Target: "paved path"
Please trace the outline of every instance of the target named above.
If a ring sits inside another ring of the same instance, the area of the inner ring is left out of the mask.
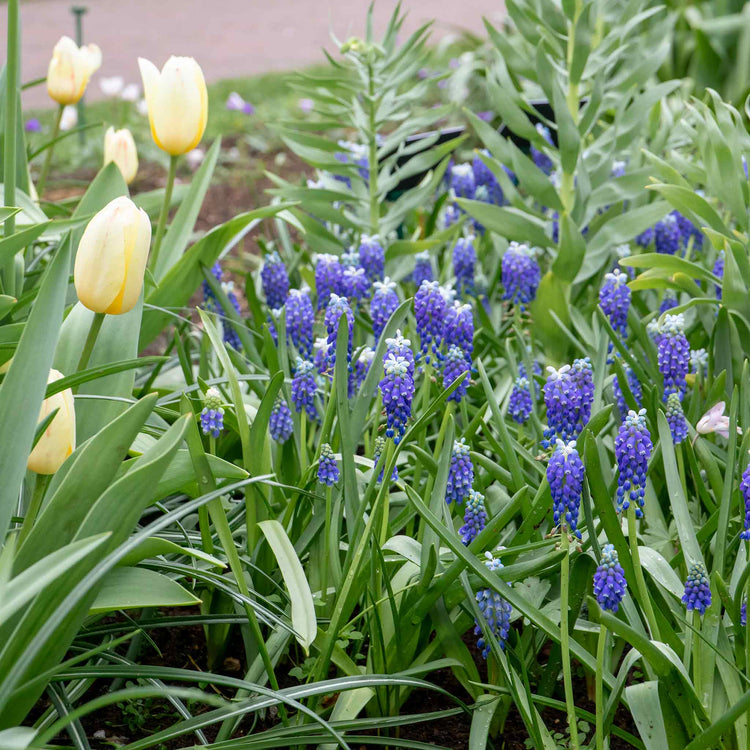
[[[276,70],[293,69],[323,60],[321,48],[333,49],[329,34],[331,27],[341,41],[351,35],[363,35],[367,0],[28,0],[21,3],[22,45],[22,80],[27,81],[45,75],[52,48],[62,34],[74,35],[74,22],[70,9],[73,4],[87,4],[89,11],[84,18],[84,40],[98,43],[103,52],[103,65],[97,76],[124,76],[127,81],[140,81],[136,60],[138,56],[148,57],[160,67],[170,54],[194,56],[201,65],[208,81]],[[428,19],[437,18],[432,38],[437,39],[462,28],[482,34],[484,16],[497,23],[503,12],[503,0],[404,0],[403,5],[408,12],[405,34]],[[395,4],[393,0],[378,0],[376,4],[376,28],[383,30]],[[35,87],[24,94],[24,106],[44,106],[49,102],[44,87]],[[5,60],[5,26],[2,22],[0,29],[0,60]],[[102,97],[95,78],[88,97]],[[6,12],[0,4],[0,15]]]

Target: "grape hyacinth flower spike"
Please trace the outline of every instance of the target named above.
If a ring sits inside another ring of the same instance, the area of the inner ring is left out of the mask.
[[[680,249],[681,239],[681,233],[676,219],[672,214],[668,214],[664,219],[658,222],[654,227],[654,241],[656,252],[663,254],[674,255]]]
[[[676,315],[666,315],[664,322],[660,327],[660,334],[657,345],[658,363],[659,370],[664,380],[664,401],[666,402],[671,393],[677,393],[682,401],[686,386],[686,376],[689,370],[690,352],[690,347],[684,332],[684,319],[682,314]]]
[[[580,403],[578,421],[576,429],[576,438],[590,418],[594,395],[593,369],[589,357],[575,359],[571,369],[571,376],[575,385],[578,389],[580,393]]]
[[[443,364],[443,388],[446,389],[457,379],[464,373],[469,373],[471,368],[471,361],[464,351],[460,347],[453,345],[450,348]],[[453,401],[460,403],[468,388],[469,382],[468,374],[448,397],[447,401]]]
[[[501,206],[504,202],[504,196],[503,191],[497,179],[488,166],[483,162],[478,153],[475,153],[472,163],[473,173],[474,171],[475,186],[486,188],[488,202]],[[489,150],[485,149],[480,152],[485,156],[491,157]]]
[[[623,340],[627,337],[627,318],[631,300],[631,289],[627,286],[628,278],[625,273],[607,273],[599,295],[599,305],[609,320],[616,334]]]
[[[409,373],[413,378],[415,370],[415,361],[413,352],[411,348],[411,341],[403,336],[400,329],[397,329],[396,334],[393,338],[386,339],[386,352],[384,358],[384,363],[390,354],[395,357],[401,357],[406,360],[409,367]]]
[[[532,412],[533,408],[533,404],[529,385],[529,381],[526,377],[520,376],[515,379],[514,386],[509,398],[508,407],[508,413],[513,420],[519,424],[525,424]]]
[[[678,394],[673,392],[669,396],[667,400],[666,416],[669,425],[672,438],[675,445],[679,444],[688,436],[688,427],[686,419],[684,415],[681,402]]]
[[[457,240],[453,250],[452,257],[454,273],[456,278],[456,285],[459,295],[464,298],[473,295],[475,290],[476,251],[474,247],[474,236],[471,235]]]
[[[338,332],[340,317],[345,316],[348,322],[348,336],[347,361],[351,362],[354,315],[346,297],[341,297],[336,294],[332,293],[325,313],[324,320],[328,335],[327,339],[328,347],[328,369],[333,370],[335,365],[336,351],[336,343]]]
[[[558,439],[556,444],[556,448],[550,459],[546,473],[550,488],[553,501],[553,520],[556,528],[564,524],[580,539],[581,535],[577,528],[584,476],[584,467],[573,441],[566,443]]]
[[[616,613],[626,593],[627,585],[623,569],[619,563],[618,554],[613,545],[609,543],[603,546],[600,562],[594,575],[593,583],[594,593],[597,600],[602,609]]]
[[[420,340],[420,356],[424,356],[425,360],[429,365],[431,354],[438,355],[443,333],[447,304],[443,293],[437,281],[429,282],[425,281],[420,286],[414,298],[414,308],[417,330]]]
[[[317,477],[319,483],[323,484],[330,487],[336,483],[340,477],[340,473],[336,459],[329,444],[325,443],[321,447]]]
[[[203,400],[204,406],[200,414],[201,431],[206,435],[210,435],[214,438],[218,438],[224,427],[224,410],[222,407],[222,401],[221,394],[218,389],[211,387],[207,389]]]
[[[476,186],[473,168],[470,163],[453,165],[450,169],[449,186],[455,196],[470,199],[474,198]]]
[[[276,399],[270,415],[269,424],[269,431],[273,440],[279,443],[284,443],[291,437],[294,427],[291,412],[284,398],[279,395]]]
[[[291,397],[296,411],[301,413],[304,408],[310,421],[316,421],[318,418],[317,410],[314,401],[316,390],[316,384],[313,372],[315,367],[312,362],[297,357],[294,373],[291,385]]]
[[[344,269],[342,277],[342,287],[344,294],[348,301],[356,307],[359,303],[364,301],[369,296],[370,288],[370,283],[362,267],[349,266]]]
[[[577,438],[582,396],[571,371],[570,365],[565,365],[558,370],[552,367],[547,368],[549,375],[545,384],[542,389],[547,410],[548,427],[545,431],[542,446],[546,449],[553,445],[558,438],[565,442]]]
[[[475,620],[474,634],[480,636],[477,641],[477,646],[481,651],[482,655],[485,660],[490,652],[485,633],[492,633],[502,649],[504,650],[510,627],[510,618],[512,614],[512,605],[501,595],[492,588],[484,588],[477,592],[476,599],[478,607],[482,616],[481,621]],[[499,559],[493,557],[492,553],[486,552],[485,566],[491,571],[496,572],[504,568]]]
[[[464,545],[468,546],[485,527],[487,518],[484,495],[476,491],[471,490],[466,501],[464,517],[464,525],[458,530]]]
[[[474,478],[474,468],[469,452],[470,450],[464,439],[454,440],[451,457],[447,482],[445,499],[447,504],[454,502],[459,505],[470,493]]]
[[[455,301],[451,306],[447,307],[444,322],[444,344],[449,348],[454,345],[462,349],[469,358],[473,353],[474,319],[471,305]]]
[[[415,266],[412,275],[412,281],[418,289],[424,281],[434,281],[434,272],[430,255],[428,251],[423,251],[415,255]]]
[[[362,234],[358,252],[359,265],[363,268],[367,278],[370,283],[381,281],[384,279],[385,260],[385,252],[377,235],[368,236]]]
[[[501,260],[502,282],[504,290],[503,299],[520,305],[522,309],[529,303],[535,299],[541,276],[541,272],[533,251],[528,245],[515,242],[511,242]]]
[[[376,343],[380,339],[382,332],[390,317],[397,308],[399,304],[399,299],[396,290],[396,284],[386,277],[383,281],[376,281],[373,285],[374,292],[370,304],[370,313],[373,326],[373,331]]]
[[[412,403],[414,392],[414,381],[410,371],[408,361],[402,357],[395,357],[389,353],[386,357],[383,367],[384,375],[379,384],[387,420],[386,436],[393,439],[395,444],[399,443],[406,430],[406,423],[411,415]]]
[[[659,307],[659,315],[662,315],[675,307],[679,304],[676,293],[672,290],[665,290],[662,300]]]
[[[689,566],[687,579],[685,583],[685,591],[681,600],[685,604],[688,611],[692,610],[697,611],[700,615],[704,615],[707,608],[711,607],[712,597],[709,582],[705,567],[702,563],[698,562]]]
[[[261,274],[262,287],[269,308],[274,309],[281,308],[285,304],[289,289],[289,280],[286,267],[279,255],[277,251],[273,251],[265,258]]]
[[[632,502],[636,503],[635,514],[637,518],[642,518],[648,464],[653,448],[650,433],[646,425],[644,408],[637,413],[631,409],[621,426],[615,439],[615,454],[618,467],[617,512],[626,512]]]
[[[742,475],[739,488],[744,504],[745,513],[744,518],[744,529],[739,538],[750,542],[750,463],[745,469]]]
[[[308,359],[312,357],[313,345],[314,310],[308,292],[294,289],[288,295],[285,306],[286,316],[286,327],[287,335],[297,349],[301,356]]]
[[[327,308],[332,294],[342,294],[343,290],[343,268],[338,257],[330,254],[318,254],[315,258],[315,283],[317,295],[317,311]]]
[[[328,353],[330,348],[327,337],[316,338],[313,349],[314,349],[313,363],[317,371],[321,375],[325,375],[328,371],[329,361],[329,357]]]

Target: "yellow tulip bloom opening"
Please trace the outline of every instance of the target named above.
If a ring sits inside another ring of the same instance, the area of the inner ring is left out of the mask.
[[[73,40],[64,35],[54,47],[53,55],[48,68],[47,83],[48,93],[52,99],[62,105],[69,105],[77,103],[83,95],[91,76],[101,65],[102,55],[98,46],[94,44],[78,47]]]
[[[131,133],[127,128],[116,130],[110,126],[105,133],[104,148],[104,163],[105,167],[109,162],[115,162],[123,176],[126,183],[130,184],[135,177],[138,169],[138,156],[135,142]]]
[[[123,196],[113,200],[94,216],[86,228],[79,244],[74,267],[74,282],[79,299],[83,305],[94,312],[117,315],[129,312],[135,305],[141,293],[151,238],[151,224],[147,214],[128,198]]]
[[[39,423],[56,410],[56,414],[41,436],[28,458],[27,465],[30,470],[43,475],[54,474],[74,451],[76,446],[76,430],[74,400],[72,389],[67,389],[44,400],[41,407],[39,417]],[[59,371],[51,369],[48,379],[48,383],[54,382],[64,377]]]
[[[207,89],[201,68],[193,58],[171,56],[160,72],[152,62],[143,58],[138,59],[143,82],[152,136],[158,147],[173,156],[184,154],[195,148],[202,138],[207,123],[208,107]]]

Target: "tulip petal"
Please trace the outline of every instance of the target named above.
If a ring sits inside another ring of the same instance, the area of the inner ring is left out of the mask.
[[[144,58],[138,57],[138,63],[143,83],[144,91],[144,96],[146,101],[152,137],[159,147],[163,148],[157,136],[154,120],[154,110],[159,97],[160,79],[161,77],[159,71],[152,62]]]

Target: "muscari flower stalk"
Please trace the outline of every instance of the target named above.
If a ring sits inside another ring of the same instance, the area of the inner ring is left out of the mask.
[[[391,315],[397,308],[399,304],[399,299],[396,290],[396,284],[386,277],[382,282],[376,281],[373,285],[374,292],[370,304],[370,313],[373,326],[375,341],[379,341],[381,335]]]
[[[291,412],[284,398],[279,395],[276,399],[270,415],[269,425],[269,429],[271,436],[276,442],[283,443],[287,441],[292,434],[294,425],[293,422]]]
[[[385,448],[386,444],[385,438],[381,436],[377,436],[375,440],[373,458],[374,465],[376,466]],[[398,482],[398,469],[395,465],[391,477],[392,482]],[[380,471],[377,481],[382,483],[384,472],[384,465]]]
[[[473,199],[476,187],[474,176],[473,168],[470,163],[454,165],[450,168],[449,185],[456,197],[460,197]]]
[[[343,268],[338,257],[330,254],[318,254],[315,258],[315,283],[317,295],[317,309],[319,311],[327,307],[332,294],[341,294],[343,290],[342,285]]]
[[[612,164],[611,173],[611,177],[614,179],[624,176],[626,172],[627,162],[622,160],[615,160]]]
[[[685,591],[681,600],[685,604],[688,611],[695,610],[701,615],[705,614],[706,609],[711,606],[712,598],[709,582],[705,567],[701,562],[691,564],[688,570],[688,575],[685,585]]]
[[[238,351],[241,349],[241,343],[238,335],[232,324],[226,320],[227,316],[224,309],[205,280],[204,279],[202,287],[206,309],[215,312],[219,316],[222,332],[223,342]],[[222,288],[234,310],[239,314],[242,312],[231,281],[222,281],[224,275],[221,266],[218,262],[212,267],[211,272],[217,281],[221,283]]]
[[[386,436],[393,439],[395,444],[399,443],[406,430],[406,423],[411,415],[412,403],[415,388],[408,361],[402,357],[395,357],[388,352],[383,364],[384,375],[379,384],[387,420],[386,431]]]
[[[642,389],[635,373],[629,365],[625,365],[624,367],[628,385],[637,406],[640,408],[642,401]],[[613,381],[613,390],[617,405],[622,419],[626,417],[629,411],[629,408],[625,400],[623,392],[619,385],[618,376],[616,375]]]
[[[667,402],[666,415],[674,445],[681,443],[688,436],[688,427],[686,419],[684,415],[679,395],[673,391],[668,397]]]
[[[474,469],[470,454],[470,449],[463,438],[454,441],[449,468],[445,499],[447,504],[454,502],[460,505],[470,493],[474,478]]]
[[[459,377],[464,373],[470,372],[471,368],[471,361],[469,356],[459,347],[454,345],[450,348],[443,364],[443,388],[447,388]],[[470,377],[466,376],[454,391],[449,395],[447,400],[460,403],[468,388]]]
[[[475,290],[475,282],[476,252],[474,246],[474,236],[470,235],[467,237],[458,239],[454,247],[452,255],[454,273],[456,278],[456,285],[460,296],[464,297],[473,295]]]
[[[327,330],[328,336],[327,341],[329,346],[328,351],[328,369],[332,371],[335,365],[336,351],[336,341],[338,332],[339,322],[342,315],[346,316],[348,323],[348,337],[347,362],[351,362],[354,315],[346,297],[342,297],[332,293],[325,313],[324,320]]]
[[[362,235],[360,241],[358,256],[359,264],[364,270],[368,280],[372,283],[379,281],[383,281],[384,277],[385,259],[385,252],[377,235],[370,236]]]
[[[693,248],[697,250],[701,249],[703,242],[703,234],[695,225],[692,221],[680,213],[676,209],[672,212],[677,224],[683,244],[687,248],[690,239],[693,238]]]
[[[705,377],[708,367],[708,351],[704,348],[697,349],[691,349],[690,356],[690,372],[694,374],[701,374]]]
[[[501,206],[504,202],[504,195],[501,187],[496,177],[477,154],[475,154],[472,161],[472,167],[474,175],[475,184],[477,188],[482,187],[486,188],[488,202]],[[489,157],[490,153],[488,149],[484,149],[481,153]]]
[[[547,175],[551,175],[554,165],[552,160],[549,156],[532,145],[530,149],[531,156],[534,163],[539,169]],[[549,145],[553,145],[551,134],[548,128],[540,123],[536,123],[536,130]]]
[[[654,227],[649,227],[637,236],[635,240],[637,244],[643,248],[649,247],[654,238]]]
[[[558,439],[556,443],[556,448],[550,459],[546,473],[550,488],[553,501],[553,518],[556,528],[564,522],[577,537],[582,538],[577,526],[584,476],[584,467],[573,441],[566,443]]]
[[[446,309],[443,337],[446,347],[457,346],[470,358],[473,353],[474,319],[471,306],[456,301]]]
[[[442,340],[447,304],[443,293],[437,281],[429,282],[425,281],[420,286],[414,298],[414,308],[417,330],[420,340],[420,356],[425,356],[425,360],[429,365],[431,353],[437,355]]]
[[[512,605],[501,595],[491,588],[486,588],[477,592],[476,599],[482,618],[481,623],[475,619],[474,635],[480,636],[477,641],[477,647],[481,650],[483,658],[487,658],[490,648],[483,634],[489,632],[493,634],[502,649],[504,650],[510,627],[510,618],[512,614]],[[487,552],[485,564],[488,569],[494,572],[503,568],[502,563]]]
[[[329,444],[325,443],[321,447],[317,477],[319,483],[329,486],[333,485],[340,479],[340,474],[337,462]]]
[[[607,273],[604,278],[604,283],[599,294],[599,305],[609,320],[615,332],[624,340],[627,336],[627,318],[631,300],[631,289],[627,286],[628,278],[625,273]]]
[[[741,479],[739,489],[745,505],[744,528],[743,532],[740,534],[740,538],[744,540],[750,540],[750,463],[743,473]]]
[[[543,373],[542,368],[539,362],[535,360],[532,360],[532,376],[541,376]],[[520,362],[518,366],[519,377],[529,378],[528,373],[527,375],[526,367],[524,362]]]
[[[289,280],[286,267],[276,250],[265,257],[261,275],[262,286],[268,307],[272,309],[282,308],[285,303],[289,289]]]
[[[581,393],[572,374],[570,365],[565,365],[557,371],[551,367],[547,368],[549,375],[545,384],[542,389],[547,410],[548,427],[544,432],[543,447],[548,448],[555,443],[557,438],[567,442],[577,437],[581,406]]]
[[[654,227],[654,241],[656,252],[659,253],[673,255],[680,249],[681,239],[681,233],[676,219],[672,214],[668,214],[664,219],[656,223]]]
[[[539,266],[533,256],[533,251],[528,245],[515,242],[511,242],[502,258],[502,283],[504,290],[503,299],[523,306],[534,300],[540,280],[541,274]]]
[[[328,353],[330,348],[327,337],[316,338],[314,345],[314,353],[313,364],[320,375],[323,375],[327,373],[329,364],[329,358]]]
[[[723,250],[721,250],[717,257],[712,270],[713,274],[720,279],[723,279],[725,262],[725,254]],[[716,283],[715,288],[716,298],[720,300],[722,299],[722,287]]]
[[[619,563],[618,554],[613,545],[609,543],[603,546],[600,562],[594,575],[593,583],[594,593],[601,608],[616,613],[627,589],[627,582],[625,578],[623,569]]]
[[[663,323],[660,327],[660,335],[657,345],[659,371],[662,375],[664,380],[664,400],[666,401],[670,393],[678,393],[681,400],[683,398],[686,386],[686,377],[689,367],[690,347],[684,333],[684,319],[682,315],[666,315]]]
[[[212,436],[217,439],[224,427],[224,410],[222,407],[222,401],[221,394],[217,388],[209,387],[203,399],[204,406],[200,414],[200,421],[203,434]]]
[[[666,290],[660,304],[659,310],[659,314],[662,315],[669,310],[674,308],[678,306],[678,302],[676,293],[671,290]]]
[[[308,292],[292,289],[287,298],[285,306],[286,316],[286,327],[287,335],[302,356],[307,359],[312,358],[313,344],[314,311]]]
[[[466,500],[466,504],[464,516],[464,524],[459,531],[463,544],[468,546],[485,527],[487,518],[484,495],[471,489]]]
[[[456,204],[447,204],[443,210],[441,220],[441,228],[447,228],[457,223],[462,213]]]
[[[353,363],[349,379],[348,390],[349,398],[352,398],[355,392],[360,388],[368,373],[375,354],[374,350],[370,346],[365,346],[359,353]]]
[[[589,357],[574,360],[571,370],[571,376],[576,386],[580,392],[580,404],[576,438],[590,418],[594,395],[593,369]]]
[[[367,298],[370,290],[370,283],[363,268],[357,267],[346,267],[343,273],[342,280],[342,287],[344,291],[344,296],[355,306]]]
[[[513,390],[510,395],[508,405],[508,413],[515,422],[519,424],[525,424],[532,412],[533,406],[529,385],[529,381],[526,377],[520,376],[515,379]]]
[[[428,251],[424,251],[415,255],[415,266],[412,275],[412,281],[418,289],[424,281],[434,281],[434,272],[430,255]]]
[[[315,367],[312,362],[297,357],[294,373],[291,385],[291,397],[296,411],[300,412],[305,408],[308,418],[312,421],[316,421],[318,417],[317,410],[314,401],[315,393],[317,388],[313,372]]]
[[[415,370],[415,361],[413,352],[411,348],[411,341],[403,337],[400,329],[397,329],[396,335],[392,338],[386,339],[386,351],[384,359],[391,355],[394,357],[401,357],[407,361],[409,368],[409,373],[413,378]]]
[[[646,425],[644,408],[637,413],[631,409],[622,424],[615,439],[615,455],[618,467],[617,512],[626,512],[632,502],[638,503],[634,513],[638,519],[643,516],[642,508],[644,503],[647,470],[653,447],[650,433]]]

